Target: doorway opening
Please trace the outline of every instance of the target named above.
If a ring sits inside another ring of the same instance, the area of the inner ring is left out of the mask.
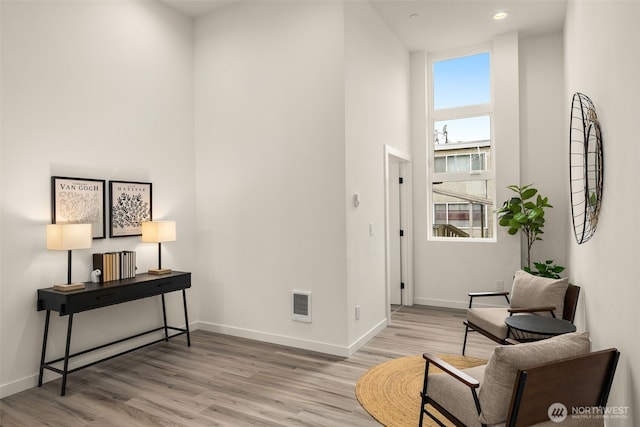
[[[410,156],[392,147],[385,146],[385,219],[386,237],[385,241],[387,322],[391,320],[391,310],[404,305],[413,305],[412,262],[412,245],[411,176],[411,169]]]

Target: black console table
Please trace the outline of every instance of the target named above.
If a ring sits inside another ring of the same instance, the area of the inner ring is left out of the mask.
[[[104,361],[183,334],[187,335],[187,345],[191,346],[185,289],[191,287],[191,273],[174,271],[163,275],[140,274],[132,278],[101,283],[95,283],[87,282],[84,289],[63,292],[54,290],[53,287],[37,290],[37,311],[46,310],[46,314],[38,386],[42,387],[44,368],[62,375],[61,396],[65,396],[66,388],[66,382],[68,374]],[[164,325],[160,327],[79,352],[70,355],[73,314],[81,312],[144,298],[151,297],[161,295]],[[162,330],[164,330],[164,337],[145,344],[69,370],[69,359],[135,338]],[[65,356],[45,362],[50,316],[51,311],[58,312],[60,316],[68,316]],[[164,294],[182,290],[185,321],[185,328],[172,327],[167,325],[167,320]],[[63,361],[62,370],[51,365]],[[178,333],[169,335],[169,329]]]

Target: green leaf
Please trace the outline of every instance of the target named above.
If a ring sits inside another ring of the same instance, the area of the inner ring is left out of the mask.
[[[525,213],[518,212],[513,216],[513,220],[517,221],[517,223],[522,224],[522,223],[527,221],[527,215],[523,214]]]
[[[527,215],[530,220],[535,220],[536,218],[540,218],[544,216],[544,212],[543,210],[539,208],[534,208],[536,209],[531,209]]]
[[[522,192],[522,199],[525,200],[532,198],[536,194],[538,190],[534,188],[528,188]]]

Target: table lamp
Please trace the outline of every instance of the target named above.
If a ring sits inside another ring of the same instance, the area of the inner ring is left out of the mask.
[[[47,249],[54,250],[68,250],[68,275],[67,284],[54,285],[55,290],[66,290],[79,289],[85,286],[81,283],[71,283],[72,267],[72,250],[77,249],[87,249],[92,247],[93,235],[92,224],[48,224],[46,230],[46,243]]]
[[[148,273],[161,275],[171,273],[172,269],[162,268],[161,263],[161,246],[162,242],[176,241],[176,225],[175,221],[147,221],[142,223],[142,242],[158,243],[158,269],[149,269]]]

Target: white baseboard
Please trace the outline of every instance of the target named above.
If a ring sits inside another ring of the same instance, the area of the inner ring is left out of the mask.
[[[267,333],[259,331],[229,326],[208,322],[198,322],[198,328],[202,330],[238,337],[244,338],[308,350],[344,357],[349,357],[348,347],[316,341],[301,339],[283,335]]]
[[[198,322],[198,328],[202,330],[238,337],[281,345],[343,357],[349,357],[387,326],[388,322],[385,319],[371,329],[352,344],[348,346],[343,346],[317,341],[308,340],[282,335],[267,333],[259,331],[234,327],[208,322]]]
[[[373,338],[381,331],[386,328],[389,323],[388,319],[384,319],[374,327],[348,347],[349,356],[353,355],[360,348]]]
[[[14,381],[13,382],[0,385],[0,399],[4,398],[31,388],[37,386],[38,374],[34,374]]]

